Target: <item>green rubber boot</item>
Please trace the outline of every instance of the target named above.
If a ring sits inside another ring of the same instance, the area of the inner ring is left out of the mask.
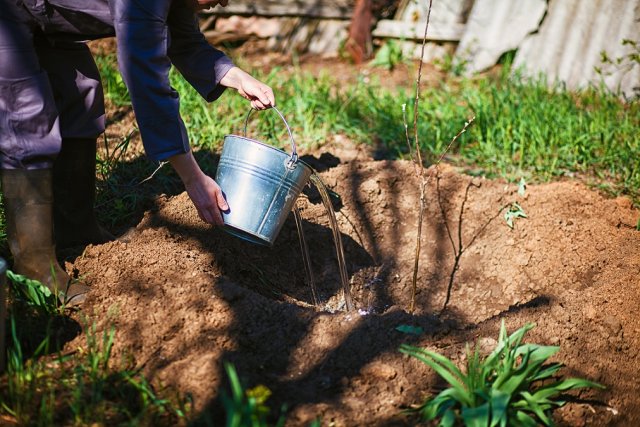
[[[62,303],[68,306],[76,306],[84,302],[86,294],[89,288],[85,285],[72,280],[59,264],[56,258],[53,236],[53,213],[52,169],[31,170],[30,169],[2,170],[1,177],[8,244],[14,260],[13,270],[17,273],[41,282],[57,295]]]

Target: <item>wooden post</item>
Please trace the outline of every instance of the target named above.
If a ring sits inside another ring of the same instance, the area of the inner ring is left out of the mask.
[[[356,64],[360,64],[370,56],[372,50],[371,33],[371,29],[373,21],[372,0],[357,0],[351,20],[349,30],[349,35],[345,47],[353,60]]]

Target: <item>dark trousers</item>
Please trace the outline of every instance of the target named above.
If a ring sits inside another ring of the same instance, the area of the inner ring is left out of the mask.
[[[87,15],[70,13],[63,7],[54,7],[44,0],[25,0],[24,4],[16,4],[16,0],[0,0],[0,169],[33,169],[50,168],[60,150],[62,138],[95,138],[105,130],[104,98],[99,73],[88,47],[80,39],[109,35],[110,28],[103,22],[109,19],[106,2],[96,2],[100,7],[96,14],[101,20],[94,22],[87,21]],[[87,28],[91,28],[94,34],[81,34]]]

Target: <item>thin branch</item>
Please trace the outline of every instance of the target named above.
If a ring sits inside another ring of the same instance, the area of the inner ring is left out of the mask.
[[[170,162],[166,161],[163,161],[165,162],[160,162],[159,166],[155,169],[151,175],[141,181],[134,185],[138,186],[152,179],[160,169],[164,166]]]

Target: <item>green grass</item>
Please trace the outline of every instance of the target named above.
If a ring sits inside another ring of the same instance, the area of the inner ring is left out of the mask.
[[[113,327],[98,333],[95,323],[83,322],[84,344],[68,353],[60,353],[61,343],[53,341],[74,323],[42,284],[10,273],[11,297],[6,372],[0,376],[0,419],[20,425],[37,426],[70,425],[147,426],[218,425],[209,413],[195,414],[192,410],[192,401],[188,395],[182,395],[168,388],[160,389],[150,383],[132,358],[126,355],[116,360],[112,353],[116,335]],[[244,388],[233,365],[226,362],[224,366],[229,381],[230,391],[221,390],[221,400],[227,427],[264,427],[284,424],[285,408],[283,407],[276,422],[270,423],[271,411],[266,402],[271,393],[266,387],[261,385],[248,389]]]
[[[475,122],[454,147],[450,158],[470,171],[515,180],[525,175],[530,182],[548,181],[559,177],[580,174],[611,193],[630,195],[636,204],[640,202],[640,102],[624,104],[613,94],[592,87],[573,93],[558,85],[549,87],[544,78],[524,79],[503,74],[499,76],[468,79],[450,77],[436,86],[422,89],[418,124],[420,143],[429,160],[437,158],[469,117],[476,116]],[[255,74],[274,88],[279,106],[292,127],[296,141],[303,148],[319,146],[333,134],[344,133],[359,143],[382,145],[390,158],[406,157],[407,147],[403,126],[402,103],[409,106],[408,117],[413,117],[413,81],[408,81],[406,87],[391,91],[383,88],[375,80],[365,84],[362,79],[345,87],[327,73],[317,78],[301,72],[286,72],[276,67],[269,75]],[[225,133],[242,133],[248,105],[245,100],[229,91],[213,104],[206,104],[175,71],[170,81],[181,94],[182,112],[194,146],[214,151],[221,146]],[[269,112],[253,113],[248,129],[249,136],[286,148],[289,140],[278,116]],[[100,60],[108,96],[120,104],[127,93],[110,61]]]
[[[64,354],[60,352],[62,343],[55,340],[69,335],[69,331],[82,327],[71,320],[44,286],[9,273],[10,279],[9,331],[7,350],[7,370],[0,378],[0,414],[5,421],[12,420],[19,425],[47,426],[54,425],[164,425],[185,425],[192,404],[189,399],[169,390],[158,390],[151,385],[130,357],[124,357],[117,361],[112,356],[115,333],[113,328],[98,334],[95,323],[82,325],[85,341],[77,349]]]

